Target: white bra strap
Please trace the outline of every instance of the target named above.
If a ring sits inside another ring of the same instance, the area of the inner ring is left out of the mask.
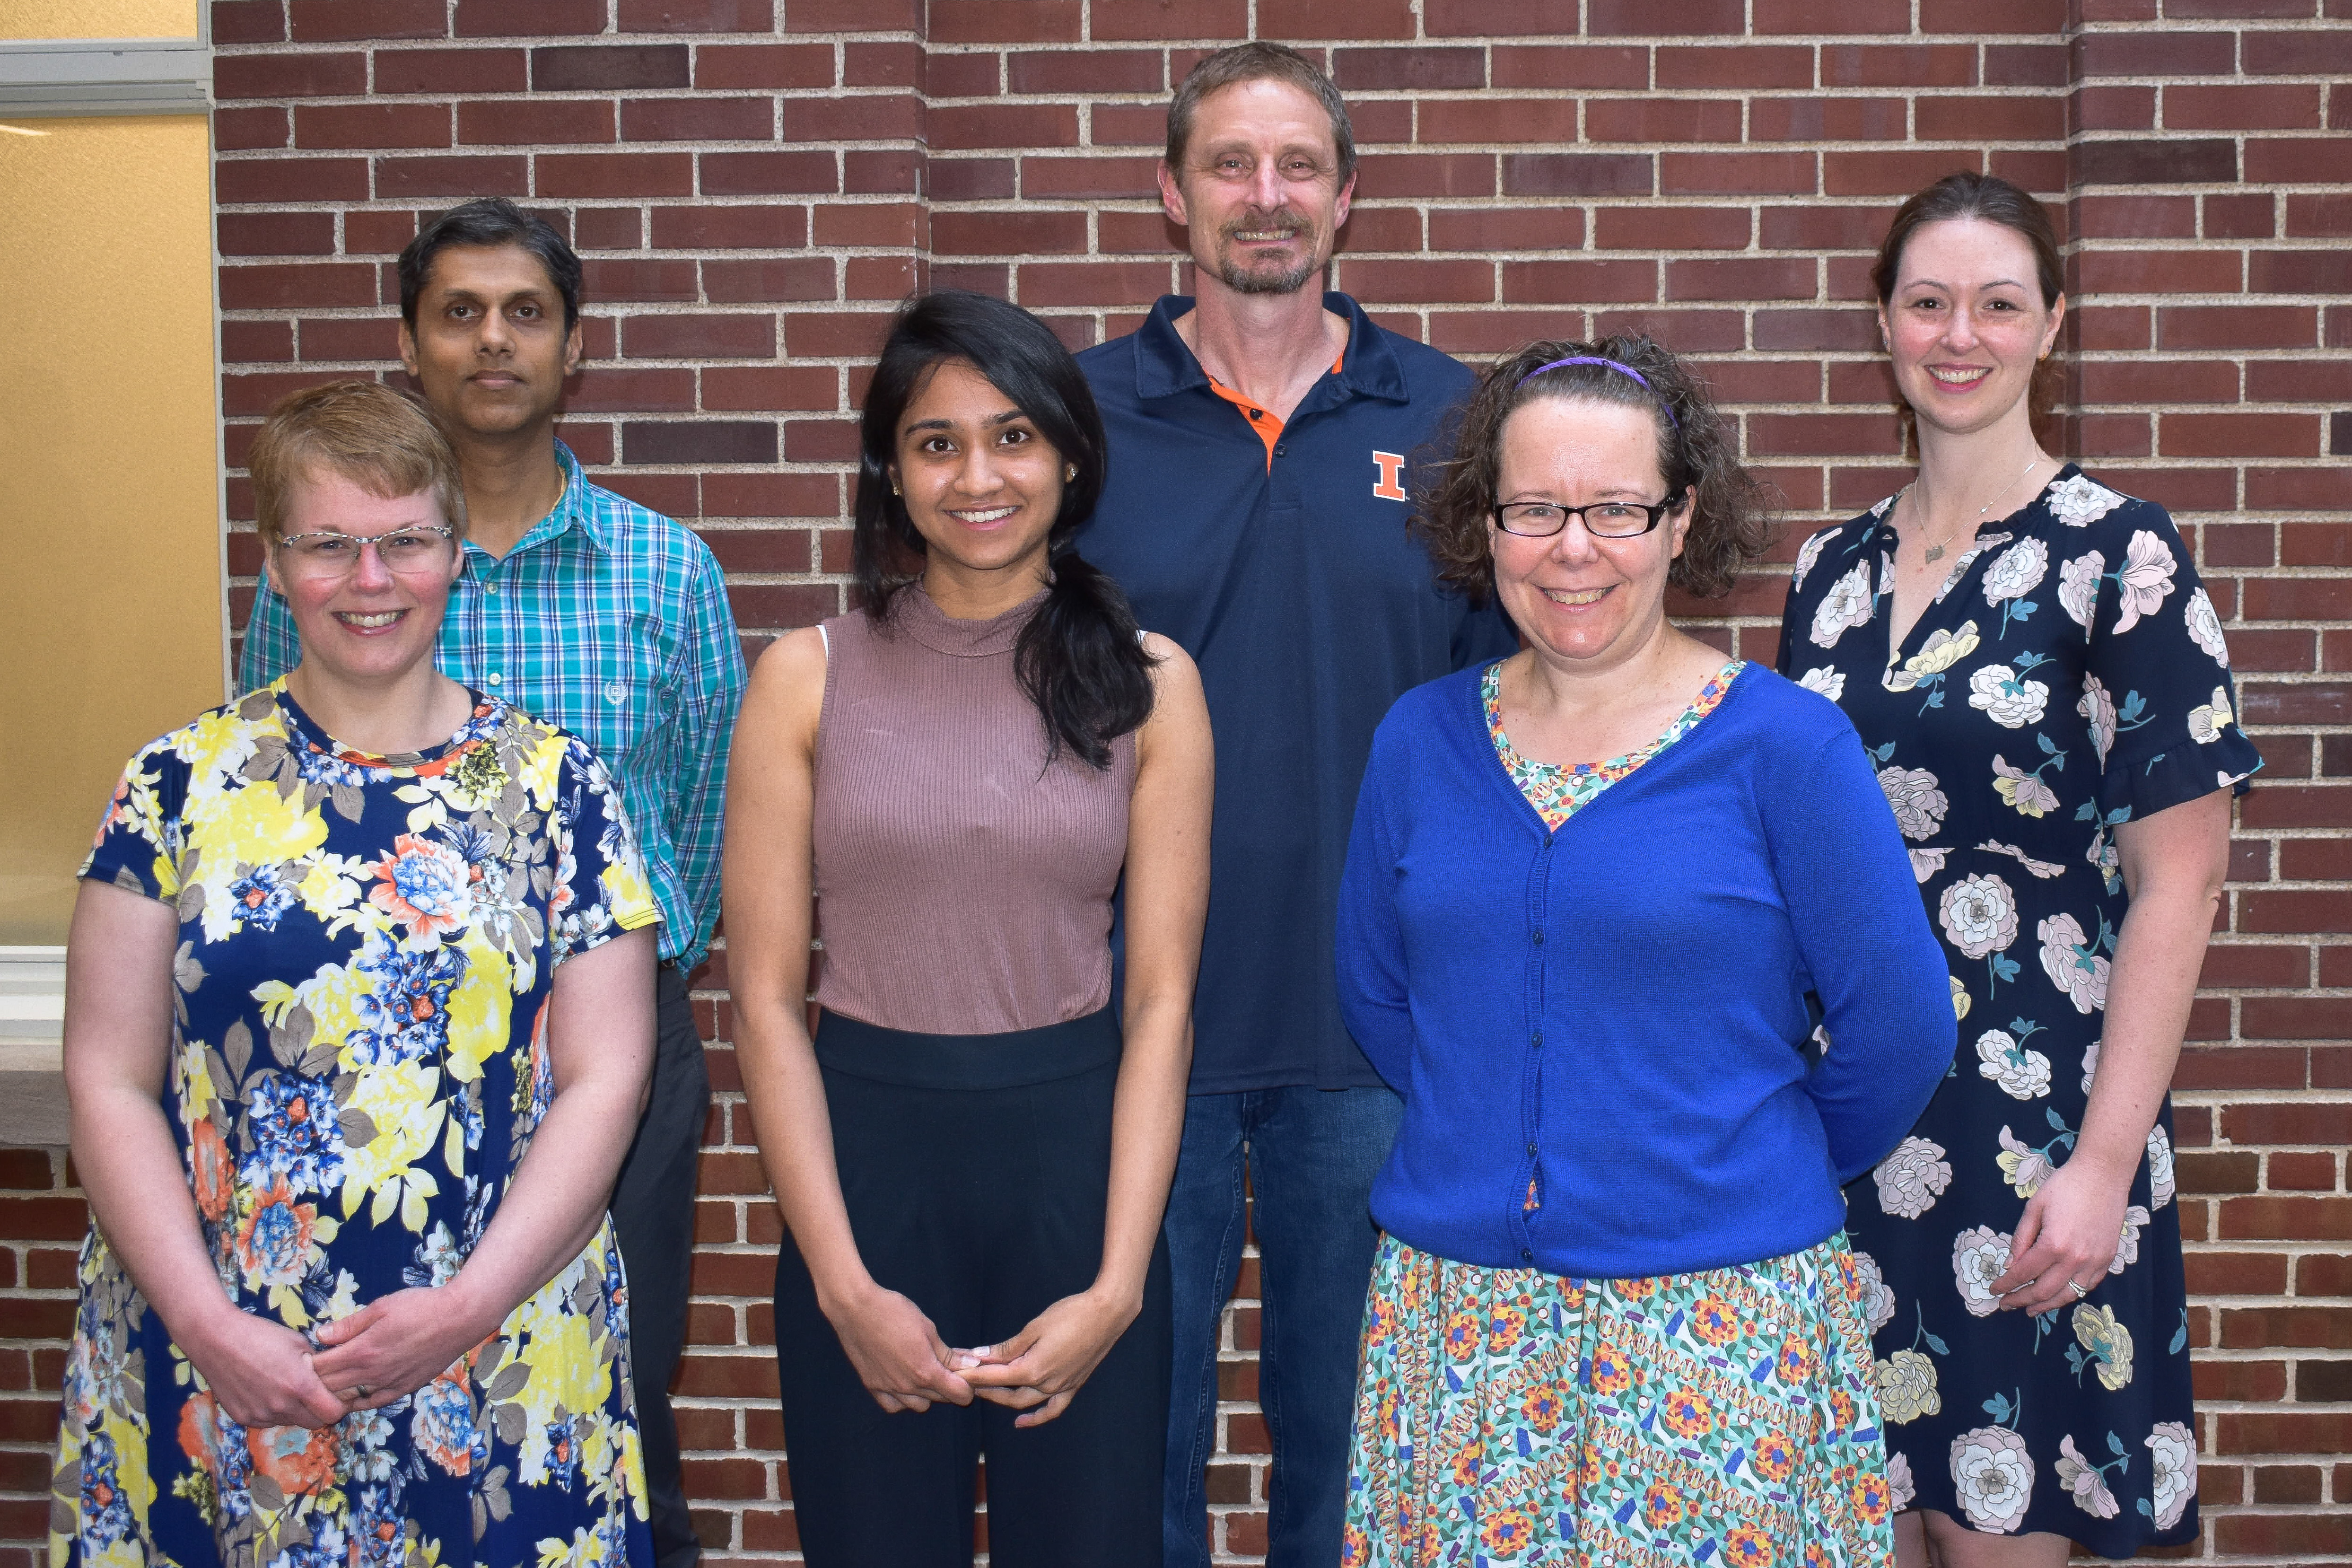
[[[824,647],[826,658],[829,663],[830,652],[829,635],[821,622],[816,627],[820,635],[821,644]]]

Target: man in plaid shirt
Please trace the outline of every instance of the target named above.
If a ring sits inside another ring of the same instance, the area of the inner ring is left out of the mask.
[[[680,1482],[677,1437],[666,1391],[684,1343],[698,1152],[709,1087],[686,976],[703,959],[717,915],[723,792],[733,725],[747,676],[719,569],[707,545],[686,527],[592,483],[553,431],[565,379],[580,361],[579,260],[554,228],[500,198],[470,201],[425,226],[401,255],[402,358],[457,449],[463,468],[468,520],[465,570],[451,591],[436,658],[443,673],[584,738],[615,777],[663,918],[656,991],[660,1044],[649,1101],[610,1205],[629,1279],[634,1376],[660,1568],[688,1568],[699,1559]],[[287,605],[264,584],[246,633],[240,676],[246,690],[267,684],[299,661],[299,646]]]

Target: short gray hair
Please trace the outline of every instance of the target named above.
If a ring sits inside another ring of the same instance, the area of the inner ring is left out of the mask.
[[[1337,152],[1339,184],[1343,189],[1357,167],[1357,157],[1347,105],[1331,79],[1300,51],[1278,43],[1255,39],[1219,50],[1198,61],[1177,89],[1170,108],[1165,162],[1181,178],[1195,111],[1202,98],[1219,89],[1252,80],[1269,79],[1290,84],[1314,98],[1328,113]]]

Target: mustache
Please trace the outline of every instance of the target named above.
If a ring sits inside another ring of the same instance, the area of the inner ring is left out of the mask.
[[[1221,231],[1223,237],[1231,238],[1242,232],[1271,228],[1292,228],[1307,234],[1313,231],[1313,224],[1302,214],[1286,205],[1269,212],[1254,212],[1245,214],[1224,226]]]

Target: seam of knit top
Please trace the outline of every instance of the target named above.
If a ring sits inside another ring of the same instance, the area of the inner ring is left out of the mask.
[[[1399,700],[1377,732],[1342,882],[1337,942],[1339,1000],[1356,1040],[1407,1103],[1400,1135],[1371,1191],[1373,1217],[1403,1242],[1452,1261],[1584,1278],[1652,1277],[1745,1264],[1807,1248],[1843,1227],[1841,1184],[1869,1169],[1906,1132],[1951,1063],[1958,1032],[1945,968],[1891,814],[1851,722],[1827,700],[1752,664],[1690,731],[1549,832],[1502,766],[1486,722],[1476,667],[1418,688]],[[1807,1064],[1808,994],[1817,994],[1832,1046],[1817,1065]],[[1541,1177],[1542,1208],[1525,1208],[1530,1181]]]
[[[822,953],[814,995],[826,1010],[885,1027],[930,1034],[994,1034],[1040,1027],[1083,1016],[1107,1005],[1111,988],[1111,900],[1123,865],[1137,757],[1133,732],[1114,741],[1112,766],[1098,772],[1064,751],[1047,764],[1045,724],[1015,679],[1014,644],[1045,594],[984,621],[949,618],[917,584],[895,595],[885,628],[861,611],[824,621],[827,671],[814,759],[812,833]]]

